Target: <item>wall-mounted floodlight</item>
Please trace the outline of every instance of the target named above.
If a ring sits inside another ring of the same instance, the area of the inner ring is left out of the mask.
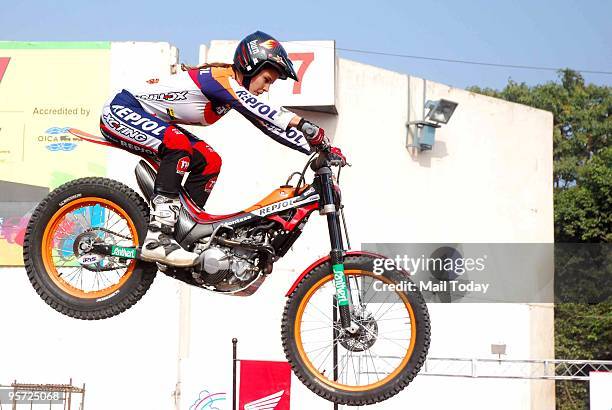
[[[433,101],[426,101],[424,108],[425,113],[423,120],[407,122],[407,128],[415,124],[416,130],[413,144],[407,144],[407,147],[418,147],[420,151],[431,150],[435,142],[435,132],[436,128],[440,128],[442,124],[448,123],[459,103],[443,99]]]
[[[429,101],[425,104],[425,108],[429,112],[424,116],[424,121],[428,120],[440,124],[445,124],[449,121],[458,105],[458,103],[443,99],[435,101]]]

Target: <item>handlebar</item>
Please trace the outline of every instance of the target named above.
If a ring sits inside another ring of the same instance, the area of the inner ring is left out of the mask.
[[[324,167],[329,166],[336,166],[343,167],[351,164],[338,160],[328,158],[331,151],[331,146],[325,146],[318,150],[318,154],[312,162],[310,166],[312,170],[316,172],[318,170]]]

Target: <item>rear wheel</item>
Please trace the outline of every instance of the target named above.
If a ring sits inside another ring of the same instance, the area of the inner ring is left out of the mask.
[[[342,329],[336,306],[334,281],[331,264],[327,262],[317,267],[303,279],[287,301],[282,321],[282,339],[286,355],[296,375],[307,387],[320,396],[336,403],[352,405],[366,405],[382,401],[399,393],[417,374],[425,360],[429,344],[430,326],[427,308],[420,292],[409,288],[410,278],[399,271],[388,271],[380,275],[374,273],[372,256],[347,256],[344,263],[347,282],[353,301],[352,319],[360,328],[353,334]]]
[[[26,231],[23,250],[24,262],[30,282],[44,301],[59,312],[80,319],[103,319],[119,314],[135,304],[148,290],[157,272],[156,265],[116,256],[100,255],[92,252],[92,243],[126,247],[137,247],[146,233],[149,207],[138,194],[128,187],[116,181],[104,178],[83,178],[64,184],[53,191],[38,205],[31,218]]]

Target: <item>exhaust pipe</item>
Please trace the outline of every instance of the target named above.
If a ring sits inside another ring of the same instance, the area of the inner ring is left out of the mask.
[[[146,200],[150,202],[151,198],[153,195],[154,186],[154,182],[156,177],[156,172],[151,165],[144,160],[140,160],[135,169],[135,174],[138,186],[139,186],[140,190],[145,197]]]

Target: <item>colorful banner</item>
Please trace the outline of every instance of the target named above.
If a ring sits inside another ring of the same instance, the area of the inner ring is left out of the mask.
[[[240,362],[239,410],[290,410],[290,405],[291,368],[287,362],[258,361],[242,360]]]
[[[8,266],[22,265],[21,248],[25,226],[35,206],[49,191],[70,180],[81,177],[106,175],[106,152],[97,145],[85,142],[69,134],[66,130],[71,127],[93,132],[97,131],[101,106],[108,97],[110,62],[110,42],[69,43],[53,42],[0,42],[0,265]]]

